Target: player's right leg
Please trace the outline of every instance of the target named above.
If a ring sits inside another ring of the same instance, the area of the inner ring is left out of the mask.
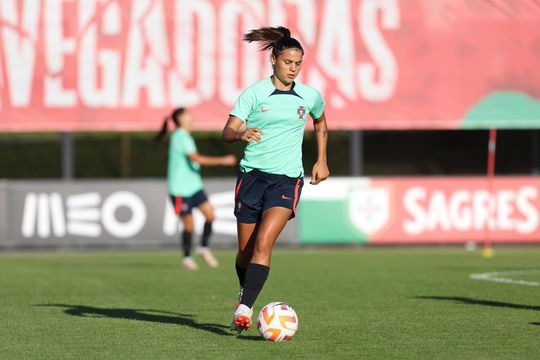
[[[244,284],[244,292],[240,303],[251,308],[255,302],[265,283],[269,274],[272,249],[279,235],[288,221],[292,212],[290,209],[279,207],[274,207],[265,211],[260,221],[254,244],[253,252],[249,263],[246,269]]]
[[[247,269],[250,263],[258,230],[258,221],[260,217],[262,202],[261,200],[264,194],[266,187],[266,183],[252,173],[248,173],[240,172],[236,183],[235,192],[235,208],[234,213],[237,219],[238,241],[238,251],[235,263],[236,270],[240,285],[240,289],[235,312],[231,324],[231,330],[235,330],[240,333],[251,326],[251,320],[253,303],[249,306],[241,303],[245,293],[244,285]]]
[[[265,211],[260,221],[255,224],[247,224],[238,222],[239,244],[240,246],[238,259],[249,259],[245,272],[238,305],[234,315],[233,322],[231,328],[240,332],[248,329],[251,325],[251,319],[253,306],[268,277],[270,266],[270,261],[272,249],[275,242],[291,216],[292,210],[282,207],[274,207]],[[247,256],[248,252],[249,247],[249,257]]]
[[[203,258],[209,266],[214,268],[218,266],[219,264],[217,260],[214,256],[210,249],[209,244],[212,233],[212,224],[215,218],[214,210],[208,199],[197,205],[197,206],[205,218],[205,222],[202,235],[201,236],[201,246],[198,252]],[[206,198],[205,194],[203,198]]]
[[[244,284],[246,269],[250,261],[252,255],[258,227],[258,223],[245,223],[237,222],[238,243],[239,247],[236,259],[235,265],[240,287],[238,294],[236,305],[236,309],[231,322],[231,330],[237,330],[240,334],[243,330],[247,330],[251,325],[252,308],[245,306],[241,306],[241,301],[244,291]]]

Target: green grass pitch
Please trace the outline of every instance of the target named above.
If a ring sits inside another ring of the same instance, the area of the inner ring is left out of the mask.
[[[255,306],[255,315],[267,302],[283,301],[293,305],[299,317],[299,331],[289,343],[272,343],[262,340],[255,327],[239,338],[228,332],[238,286],[233,264],[234,251],[220,251],[216,253],[221,265],[217,270],[202,266],[198,272],[189,273],[180,268],[180,253],[175,251],[0,254],[0,359],[32,358],[47,359],[143,359],[147,358],[204,359],[540,359],[540,247],[498,247],[494,259],[483,259],[478,251],[468,252],[461,248],[356,248],[305,250],[275,249],[269,278]],[[470,275],[493,272],[506,282],[475,280]]]

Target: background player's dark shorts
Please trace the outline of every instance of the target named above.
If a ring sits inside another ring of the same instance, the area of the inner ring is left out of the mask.
[[[291,209],[292,211],[291,219],[295,217],[296,209],[301,193],[303,185],[303,177],[293,178],[283,175],[270,174],[256,169],[249,172],[240,172],[237,179],[235,191],[235,207],[234,214],[240,222],[247,223],[256,223],[264,211],[270,208],[279,206]]]
[[[185,197],[177,196],[170,194],[171,199],[175,213],[180,216],[184,216],[192,213],[192,209],[198,206],[208,200],[204,190],[201,190],[189,197]]]

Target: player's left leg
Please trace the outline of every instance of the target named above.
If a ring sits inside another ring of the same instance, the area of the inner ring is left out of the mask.
[[[199,205],[198,204],[198,208],[201,212],[205,218],[205,222],[201,239],[201,247],[199,250],[200,255],[201,255],[210,267],[217,267],[219,263],[210,250],[209,245],[210,240],[212,233],[212,224],[215,219],[214,210],[212,206],[209,201],[205,201]]]
[[[179,218],[183,225],[183,230],[180,236],[180,243],[184,256],[182,261],[183,267],[189,270],[195,270],[199,267],[197,265],[191,256],[191,246],[193,230],[194,229],[190,203],[192,198],[171,194],[170,197],[175,213]]]
[[[184,228],[182,234],[182,247],[184,256],[182,261],[183,267],[189,270],[197,270],[198,266],[191,256],[192,240],[193,232],[194,230],[193,217],[191,213],[181,215],[181,218]]]

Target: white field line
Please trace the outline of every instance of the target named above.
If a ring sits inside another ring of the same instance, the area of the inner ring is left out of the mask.
[[[476,280],[491,281],[501,283],[507,283],[520,285],[531,286],[540,286],[540,282],[534,281],[530,281],[515,279],[516,275],[520,275],[540,272],[540,271],[536,270],[523,270],[519,271],[511,271],[495,272],[475,274],[470,274],[470,279]]]

